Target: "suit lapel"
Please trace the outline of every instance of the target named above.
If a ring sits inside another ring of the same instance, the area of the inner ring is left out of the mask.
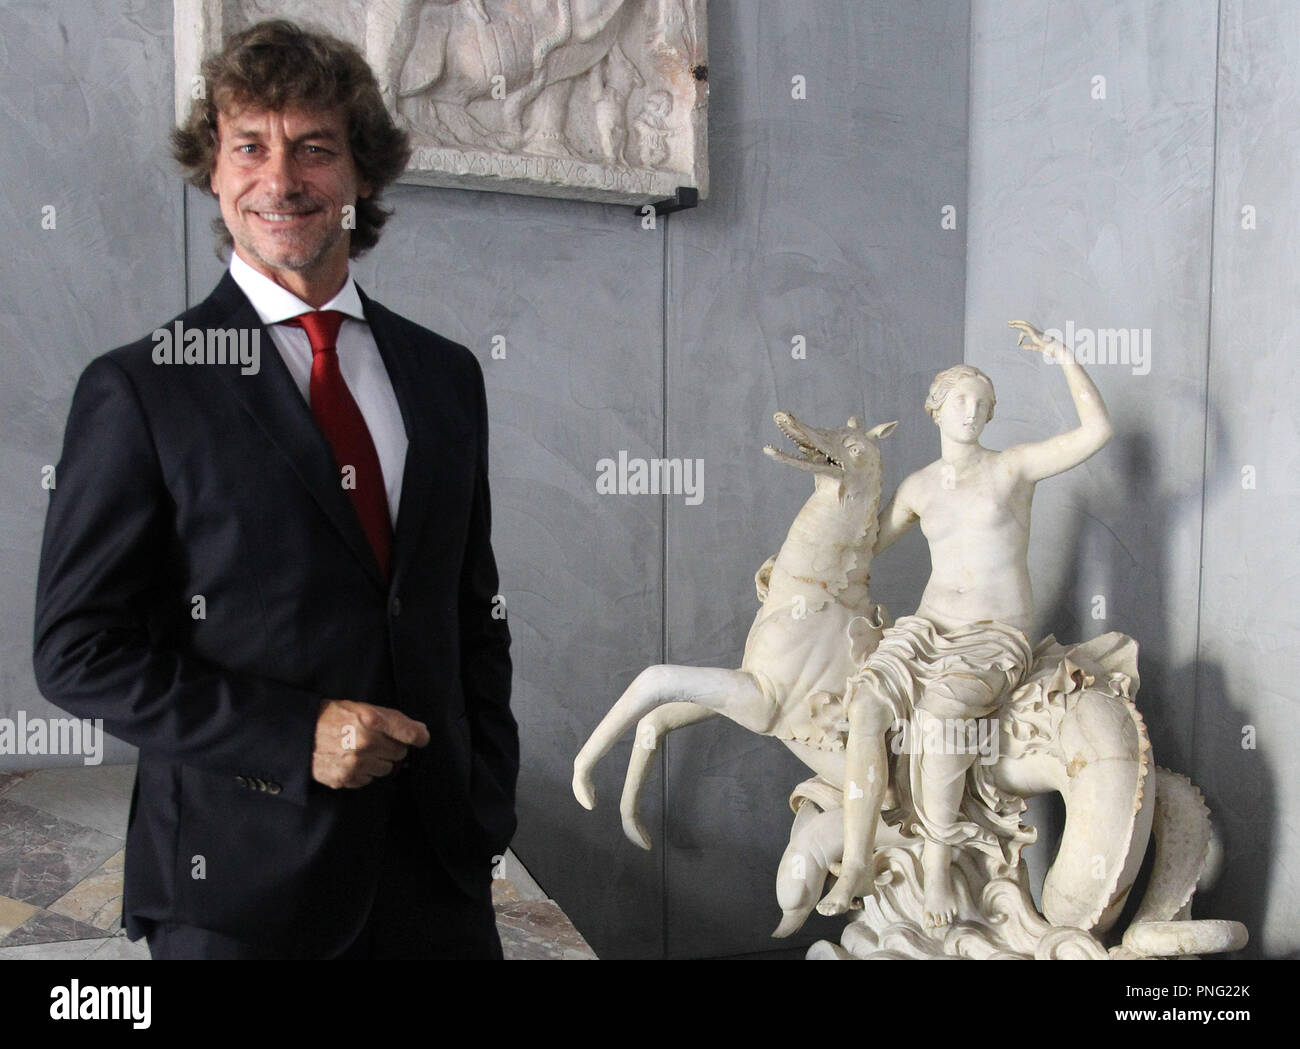
[[[229,369],[217,369],[235,396],[274,445],[285,456],[301,482],[379,589],[385,586],[373,552],[342,484],[331,450],[280,355],[278,349],[242,290],[228,271],[204,306],[210,307],[213,327],[260,330],[260,370],[254,375],[244,375]]]
[[[447,417],[436,402],[440,394],[419,370],[418,352],[394,322],[394,315],[374,302],[358,287],[365,314],[391,382],[401,412],[408,441],[390,568],[390,577],[394,587],[400,585],[403,572],[416,549],[438,471],[438,451],[447,449],[439,430],[440,420]]]

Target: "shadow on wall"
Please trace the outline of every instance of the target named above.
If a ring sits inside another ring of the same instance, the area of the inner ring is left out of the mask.
[[[1276,780],[1259,750],[1236,747],[1214,748],[1214,767],[1205,774],[1205,782],[1195,781],[1205,795],[1215,833],[1222,847],[1221,866],[1210,888],[1193,899],[1193,917],[1230,919],[1243,922],[1253,938],[1240,957],[1263,958],[1262,944],[1257,938],[1266,922],[1274,864],[1277,811],[1275,798]],[[1221,669],[1217,664],[1199,664],[1198,725],[1206,721],[1240,739],[1239,727],[1248,724],[1249,715],[1230,700]],[[1228,793],[1246,805],[1229,803]],[[1184,669],[1188,675],[1196,673],[1196,665]]]
[[[1144,717],[1158,764],[1187,775],[1192,767],[1190,707],[1195,687],[1194,674],[1172,670],[1174,633],[1169,626],[1180,610],[1172,608],[1169,594],[1170,560],[1168,537],[1189,518],[1200,518],[1203,494],[1199,483],[1164,488],[1151,437],[1143,432],[1120,433],[1104,452],[1117,466],[1118,480],[1111,491],[1103,494],[1096,512],[1084,507],[1071,517],[1071,534],[1062,548],[1070,552],[1066,560],[1070,571],[1045,622],[1063,643],[1083,641],[1113,630],[1130,635],[1138,642],[1140,686],[1137,704]],[[1106,522],[1135,522],[1118,534]],[[1096,610],[1098,598],[1104,601],[1100,615],[1081,615],[1082,609]]]
[[[1191,681],[1172,689],[1163,668],[1171,644],[1165,611],[1168,570],[1164,538],[1171,521],[1180,513],[1200,511],[1200,488],[1190,485],[1182,493],[1160,491],[1150,438],[1144,432],[1120,433],[1101,454],[1118,466],[1109,476],[1119,476],[1110,492],[1088,492],[1089,504],[1069,516],[1069,536],[1061,546],[1069,573],[1062,579],[1056,598],[1043,620],[1043,634],[1052,633],[1063,644],[1083,642],[1106,632],[1119,631],[1135,638],[1139,646],[1139,690],[1135,701],[1146,723],[1157,763],[1181,772],[1177,742],[1178,697],[1192,696]],[[1032,799],[1026,820],[1038,828],[1038,840],[1026,856],[1035,902],[1039,902],[1043,878],[1055,857],[1064,824],[1065,806],[1056,794]],[[1105,522],[1127,520],[1142,521],[1141,529],[1117,535]],[[1145,870],[1135,885],[1134,898],[1145,886]]]
[[[552,897],[601,959],[660,958],[662,951],[662,857],[658,851],[649,855],[627,841],[620,828],[618,801],[631,744],[625,740],[596,769],[597,806],[594,812],[585,812],[574,797],[568,780],[535,762],[526,765],[519,786],[519,827],[511,847],[548,897]],[[663,825],[659,804],[661,772],[655,769],[647,783],[642,814],[659,850]],[[559,810],[537,803],[538,799],[558,799]],[[580,893],[564,892],[565,886],[583,887]]]
[[[799,931],[785,940],[769,937],[783,917],[777,897],[777,874],[794,816],[788,805],[789,793],[813,773],[776,739],[753,735],[721,718],[680,732],[669,744],[678,748],[669,782],[667,836],[672,852],[668,883],[669,917],[667,955],[669,959],[729,957],[799,959],[810,945],[823,938],[838,944],[845,923],[843,918],[826,918],[814,912]],[[692,890],[696,877],[721,878],[732,887],[731,900],[720,906],[716,897]],[[743,802],[734,805],[711,793],[712,784],[744,792]],[[764,771],[761,782],[747,777],[741,766],[758,767],[761,760]],[[738,753],[732,748],[738,739],[745,749]]]
[[[1131,634],[1139,643],[1141,684],[1136,702],[1146,724],[1156,764],[1187,777],[1203,792],[1217,837],[1223,846],[1222,867],[1211,889],[1194,897],[1193,917],[1242,921],[1252,933],[1264,927],[1275,834],[1274,779],[1258,751],[1232,747],[1213,747],[1214,765],[1201,771],[1193,745],[1196,728],[1209,724],[1221,734],[1228,725],[1235,738],[1250,718],[1229,699],[1219,667],[1193,659],[1171,668],[1172,622],[1184,612],[1171,607],[1169,595],[1169,538],[1191,517],[1203,520],[1202,496],[1213,492],[1196,482],[1177,488],[1163,487],[1150,436],[1139,432],[1117,435],[1114,445],[1123,478],[1099,514],[1074,514],[1068,543],[1070,572],[1045,623],[1063,641],[1082,640],[1113,629]],[[1039,841],[1029,862],[1036,901],[1044,874],[1059,845],[1065,807],[1056,796],[1031,802],[1030,817],[1039,822]],[[1131,549],[1111,533],[1115,543],[1130,558],[1126,569],[1117,567],[1114,548],[1097,550],[1097,523],[1127,518],[1142,522],[1135,535],[1142,546]],[[1081,620],[1078,610],[1088,608],[1097,589],[1106,593],[1113,620]],[[1120,926],[1130,917],[1145,888],[1154,849],[1153,841]],[[1083,578],[1090,559],[1108,566],[1109,578],[1099,589],[1096,577]],[[1209,432],[1217,439],[1223,432],[1211,405]],[[1259,943],[1252,942],[1241,956],[1259,956]],[[1249,797],[1249,812],[1230,802]]]

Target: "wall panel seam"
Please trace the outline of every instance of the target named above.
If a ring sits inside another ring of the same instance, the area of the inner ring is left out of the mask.
[[[672,226],[671,215],[664,215],[661,245],[661,458],[668,459],[669,393],[669,308],[671,279],[668,240]],[[660,816],[660,839],[663,844],[660,861],[661,875],[661,958],[668,958],[669,932],[669,896],[668,787],[670,763],[668,759],[667,740],[665,735],[660,758],[662,766]],[[661,531],[660,540],[660,663],[668,663],[668,528],[669,522],[668,495],[660,496]]]
[[[1196,615],[1193,641],[1192,706],[1191,731],[1187,774],[1195,780],[1199,775],[1198,763],[1197,733],[1199,718],[1199,701],[1202,616],[1205,584],[1206,538],[1210,453],[1211,374],[1213,341],[1215,250],[1218,206],[1219,110],[1223,29],[1223,1],[1219,0],[1216,9],[1216,39],[1214,73],[1214,96],[1212,110],[1209,237],[1207,287],[1207,320],[1204,373],[1203,446],[1196,599]]]

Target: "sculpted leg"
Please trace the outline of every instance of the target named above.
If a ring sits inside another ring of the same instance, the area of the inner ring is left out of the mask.
[[[921,752],[921,799],[927,819],[942,831],[950,829],[957,823],[968,770],[976,757],[976,753],[949,753],[944,746],[943,721],[919,708],[916,715]],[[927,837],[921,854],[924,877],[923,922],[928,929],[949,925],[957,916],[957,900],[951,881],[952,847],[943,841]]]
[[[886,732],[892,721],[892,707],[871,689],[869,677],[853,691],[848,701],[849,736],[847,740],[844,791],[844,854],[839,878],[833,889],[817,907],[820,914],[833,915],[846,912],[859,900],[872,893],[872,863],[877,825],[889,774],[885,743]]]
[[[956,918],[957,902],[951,879],[952,847],[927,839],[923,847],[922,860],[924,880],[923,920],[926,928],[938,928],[949,924]]]
[[[751,731],[764,735],[770,731],[775,711],[751,675],[735,670],[657,664],[642,671],[601,721],[574,760],[573,790],[578,801],[589,810],[595,806],[595,793],[592,772],[596,764],[635,723],[655,709],[670,703],[691,702],[726,716]]]
[[[620,805],[624,833],[633,843],[646,850],[651,849],[651,840],[639,816],[639,798],[660,741],[671,731],[717,716],[716,711],[692,702],[677,702],[661,706],[645,716],[638,723]]]

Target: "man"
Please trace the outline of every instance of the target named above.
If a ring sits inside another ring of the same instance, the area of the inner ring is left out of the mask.
[[[960,364],[937,375],[925,405],[941,433],[941,458],[906,478],[881,516],[875,554],[883,552],[919,521],[929,543],[932,571],[918,611],[889,627],[849,689],[845,784],[845,848],[840,879],[817,909],[824,914],[841,914],[871,892],[874,836],[888,778],[885,738],[892,726],[913,724],[915,741],[899,791],[911,807],[914,827],[923,837],[923,918],[927,927],[940,928],[957,918],[957,899],[951,880],[952,848],[968,844],[992,850],[999,847],[993,830],[962,817],[966,773],[978,753],[970,747],[945,749],[946,724],[965,730],[976,720],[996,713],[1032,664],[1033,602],[1027,559],[1031,502],[1037,482],[1078,465],[1108,444],[1113,432],[1106,407],[1094,383],[1068,350],[1025,322],[1013,321],[1021,345],[1062,364],[1080,425],[1054,437],[997,451],[978,443],[995,405],[992,383],[979,369]]]
[[[177,160],[220,202],[223,240],[234,245],[229,271],[209,297],[150,336],[92,361],[77,384],[48,513],[36,598],[35,665],[41,692],[68,711],[97,718],[140,751],[127,840],[124,922],[131,939],[146,935],[155,958],[500,957],[490,897],[492,866],[512,836],[519,741],[509,708],[510,660],[489,533],[486,404],[481,369],[469,351],[388,311],[356,288],[347,263],[375,243],[386,218],[379,194],[403,169],[410,152],[359,52],[339,40],[275,20],[241,31],[203,65],[206,94],[172,138]],[[237,344],[274,351],[224,364],[224,348]]]

